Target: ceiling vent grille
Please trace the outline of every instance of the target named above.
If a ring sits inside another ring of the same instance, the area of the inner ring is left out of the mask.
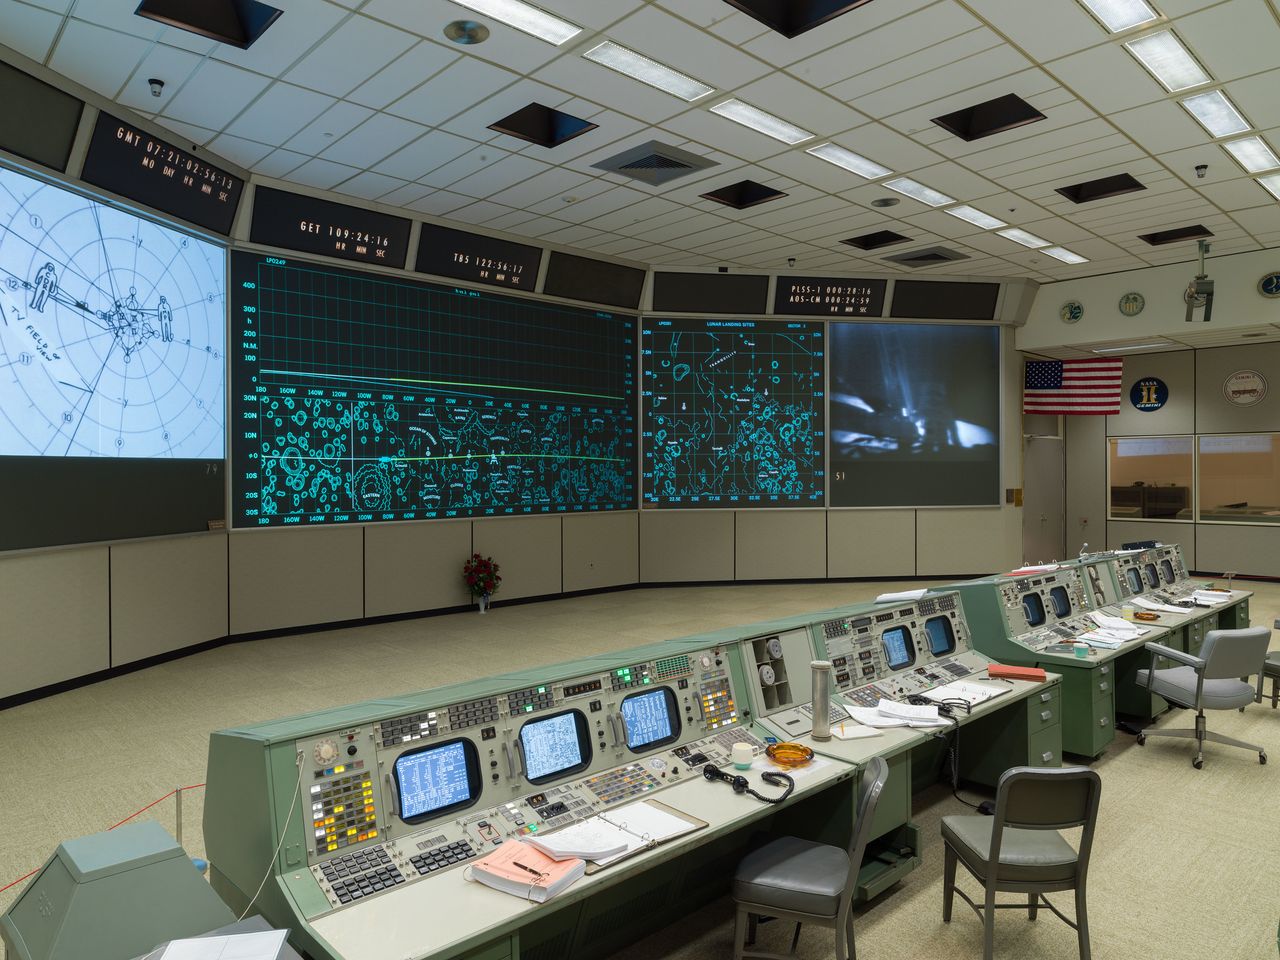
[[[594,168],[614,173],[654,186],[662,185],[690,174],[716,166],[716,162],[658,141],[650,141],[594,164]]]
[[[886,261],[913,268],[932,266],[941,263],[951,262],[969,259],[968,255],[946,247],[936,246],[928,248],[905,252],[883,258]]]

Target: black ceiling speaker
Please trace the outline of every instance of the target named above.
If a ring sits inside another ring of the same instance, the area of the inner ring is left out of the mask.
[[[256,0],[143,0],[135,11],[136,15],[243,49],[248,49],[279,17],[283,11]]]

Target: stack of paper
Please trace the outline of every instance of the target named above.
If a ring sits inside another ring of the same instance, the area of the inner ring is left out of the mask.
[[[1176,613],[1185,615],[1189,612],[1188,608],[1162,603],[1139,596],[1133,597],[1131,602],[1137,606],[1154,611]]]
[[[971,707],[1006,693],[1012,688],[1008,686],[971,681],[956,680],[943,686],[936,687],[925,692],[922,696],[935,702],[962,700]]]
[[[164,947],[148,955],[144,960],[276,960],[286,940],[287,931],[277,930],[245,934],[173,940]]]
[[[896,603],[913,601],[922,598],[927,592],[927,588],[893,593],[885,593],[880,595],[875,598],[875,603]]]
[[[1202,603],[1207,603],[1212,605],[1216,605],[1226,603],[1231,600],[1231,595],[1229,591],[1204,590],[1195,590],[1192,595],[1193,602]]]
[[[1030,565],[1019,568],[1010,572],[1009,576],[1019,576],[1050,572],[1059,569],[1059,564],[1055,564]]]
[[[1098,628],[1079,635],[1077,639],[1092,646],[1108,649],[1115,649],[1127,642],[1135,640],[1149,633],[1150,629],[1138,626],[1128,621],[1093,610],[1089,615]]]
[[[683,814],[673,808],[654,800],[641,800],[591,817],[550,833],[526,838],[524,842],[537,848],[556,860],[573,857],[589,860],[599,866],[606,866],[645,849],[706,826],[705,822]]]
[[[535,902],[543,902],[555,896],[584,875],[586,862],[578,858],[558,860],[548,856],[540,850],[519,840],[509,839],[489,854],[473,863],[470,871],[474,880],[501,891]]]
[[[917,706],[881,699],[876,708],[860,707],[851,707],[850,711],[854,719],[867,726],[877,728],[907,727],[918,728],[926,728],[944,725],[949,722],[940,717],[936,706]]]

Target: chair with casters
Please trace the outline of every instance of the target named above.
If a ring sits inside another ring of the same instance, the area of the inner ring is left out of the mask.
[[[1198,657],[1154,642],[1145,644],[1152,656],[1149,668],[1137,671],[1137,683],[1175,704],[1196,710],[1194,729],[1170,729],[1146,728],[1137,735],[1137,743],[1143,746],[1149,737],[1170,737],[1197,740],[1197,753],[1192,762],[1197,770],[1204,765],[1203,747],[1206,740],[1258,752],[1259,763],[1266,763],[1267,755],[1262,747],[1206,730],[1205,709],[1243,711],[1248,704],[1261,700],[1270,630],[1264,627],[1208,631]],[[1171,660],[1179,666],[1156,669],[1157,659]],[[1257,676],[1256,685],[1252,685],[1244,678]]]
[[[1264,677],[1271,680],[1271,703],[1272,709],[1276,709],[1280,704],[1280,651],[1268,653],[1264,666]],[[1280,629],[1280,620],[1276,620],[1273,625],[1276,629]],[[1257,702],[1261,702],[1260,695]]]
[[[792,837],[779,838],[748,854],[739,865],[733,881],[732,893],[736,906],[734,960],[750,957],[782,960],[795,956],[802,925],[808,923],[834,928],[836,960],[851,960],[856,954],[851,908],[861,863],[878,802],[889,772],[887,762],[879,756],[869,761],[861,776],[853,836],[847,849]],[[789,954],[753,951],[758,917],[772,917],[796,923]]]
[[[1101,790],[1099,774],[1085,767],[1044,768],[1017,767],[1007,770],[998,781],[994,816],[968,815],[943,817],[941,827],[944,849],[943,921],[951,922],[953,898],[956,893],[980,916],[984,925],[984,960],[992,960],[994,949],[994,918],[997,909],[1027,909],[1029,920],[1035,920],[1042,904],[1077,932],[1080,960],[1091,960],[1086,903],[1086,880]],[[984,887],[985,895],[981,906],[955,885],[957,863],[961,863]],[[1074,889],[1076,919],[1074,923],[1049,902],[1044,894]],[[1083,827],[1078,850],[1074,849],[1058,831]],[[1027,902],[996,904],[996,895],[1001,892],[1027,895]]]

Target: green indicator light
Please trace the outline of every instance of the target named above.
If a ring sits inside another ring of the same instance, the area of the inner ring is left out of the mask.
[[[538,828],[538,824],[531,824],[529,827],[530,832],[537,832]]]
[[[649,677],[644,677],[643,679],[643,683],[646,684],[651,683],[651,678]]]
[[[526,705],[525,710],[526,708],[526,712],[532,712],[534,708],[533,705],[529,704],[531,705]]]
[[[546,692],[546,690],[545,686],[541,686],[537,688],[537,693],[542,694]]]

